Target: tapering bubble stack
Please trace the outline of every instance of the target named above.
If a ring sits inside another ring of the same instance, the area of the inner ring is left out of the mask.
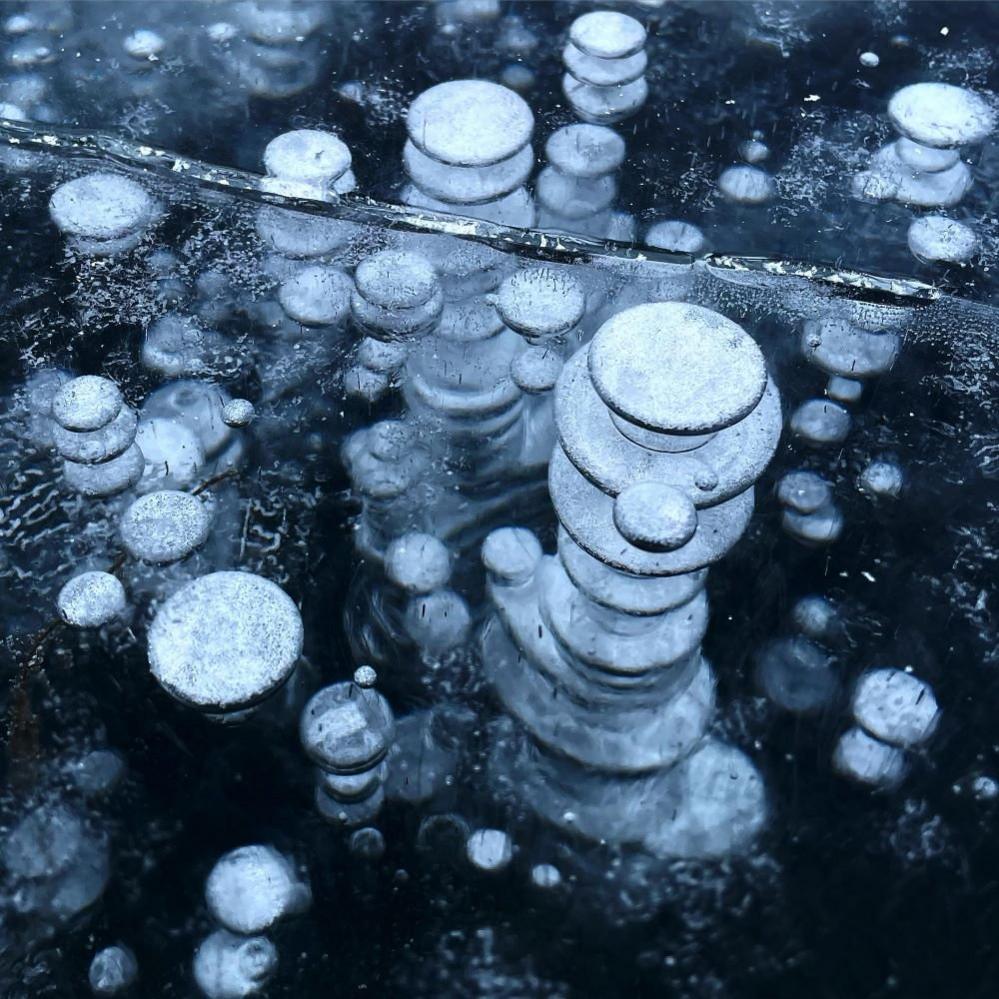
[[[554,393],[558,440],[550,465],[549,488],[560,524],[557,556],[545,556],[533,532],[506,527],[489,535],[481,551],[496,613],[482,633],[483,662],[501,700],[520,726],[494,753],[494,764],[539,815],[591,839],[640,844],[657,856],[721,855],[748,843],[766,818],[763,781],[743,753],[708,736],[715,703],[714,673],[699,648],[707,626],[706,570],[736,544],[753,514],[753,486],[774,453],[781,428],[780,402],[757,345],[738,325],[707,309],[669,302],[630,308],[614,316],[568,361]]]
[[[76,492],[91,498],[108,497],[135,486],[143,474],[144,456],[136,442],[138,422],[136,411],[126,404],[117,385],[109,379],[94,375],[84,375],[64,383],[53,396],[51,405],[53,445],[62,458],[64,481]]]
[[[562,81],[563,91],[577,117],[587,122],[605,125],[621,121],[638,111],[648,97],[648,87],[645,77],[648,59],[644,49],[647,35],[645,27],[633,17],[616,11],[601,10],[584,14],[572,23],[562,57],[566,71]]]
[[[894,200],[919,208],[953,207],[960,202],[973,182],[971,170],[961,158],[961,148],[982,143],[996,128],[996,111],[984,97],[969,89],[939,82],[922,82],[903,87],[892,96],[888,105],[888,117],[901,137],[882,147],[873,155],[867,169],[854,176],[853,189],[856,196],[873,200]]]
[[[530,143],[534,127],[534,116],[525,101],[512,90],[490,81],[465,79],[438,84],[421,93],[410,106],[406,121],[408,137],[403,153],[403,165],[411,183],[403,190],[402,201],[414,208],[463,215],[512,226],[529,227],[535,222],[535,202],[524,185],[533,169],[534,159]]]
[[[359,670],[353,681],[340,682],[324,688],[314,695],[305,706],[299,722],[299,734],[305,752],[318,769],[315,798],[317,808],[322,816],[332,823],[348,826],[364,825],[375,817],[384,802],[387,771],[386,757],[394,739],[395,725],[393,713],[385,699],[373,689],[367,677]]]

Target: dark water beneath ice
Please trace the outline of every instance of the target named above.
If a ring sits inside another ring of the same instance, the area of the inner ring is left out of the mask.
[[[113,261],[71,257],[46,214],[51,189],[95,163],[54,152],[26,172],[1,178],[0,359],[0,615],[8,733],[2,822],[12,826],[31,803],[58,798],[78,807],[110,845],[111,881],[98,902],[58,928],[21,912],[7,880],[0,891],[0,993],[14,997],[83,996],[93,951],[121,939],[139,957],[138,996],[192,996],[191,954],[214,926],[203,903],[204,879],[221,853],[249,842],[271,843],[307,866],[314,897],[310,911],[271,932],[281,960],[265,995],[565,996],[987,996],[996,989],[999,927],[996,801],[974,791],[976,777],[996,778],[995,485],[999,464],[995,419],[995,143],[975,151],[976,185],[954,216],[975,221],[985,248],[973,267],[944,271],[914,262],[904,243],[911,210],[848,200],[835,180],[890,134],[882,109],[896,87],[931,76],[986,90],[995,87],[995,13],[989,5],[673,5],[640,13],[655,23],[650,52],[652,98],[634,123],[620,203],[643,221],[674,214],[703,226],[714,252],[785,258],[919,280],[953,296],[916,308],[896,364],[865,392],[843,445],[810,449],[786,432],[758,487],[752,527],[708,578],[711,620],[703,648],[718,670],[720,707],[714,730],[749,754],[766,781],[772,816],[753,851],[724,861],[655,863],[634,850],[562,836],[490,785],[488,743],[504,715],[471,650],[443,670],[424,667],[412,647],[379,633],[382,575],[357,555],[350,527],[359,510],[338,450],[347,432],[401,412],[398,398],[370,405],[344,398],[338,375],[347,362],[347,345],[265,406],[248,303],[271,293],[254,232],[255,202],[132,166],[169,209],[153,241]],[[116,552],[112,502],[85,503],[59,487],[57,459],[19,437],[12,399],[28,373],[41,365],[110,376],[137,402],[159,381],[137,362],[146,325],[166,308],[148,274],[149,252],[164,245],[177,253],[184,283],[210,268],[224,272],[241,303],[219,327],[239,347],[214,376],[260,409],[242,472],[217,490],[233,514],[205,563],[246,568],[279,582],[303,609],[307,687],[348,678],[365,655],[378,654],[379,688],[401,717],[447,697],[463,701],[479,718],[454,781],[428,808],[390,801],[377,819],[387,850],[377,861],[357,857],[314,810],[314,780],[291,722],[276,711],[246,725],[214,726],[166,696],[148,673],[144,636],[149,607],[115,633],[63,631],[42,647],[41,668],[27,669],[66,575]],[[178,57],[162,97],[138,99],[115,89],[116,72],[95,60],[102,40],[158,18],[178,32],[206,20],[205,7],[183,3],[138,11],[127,4],[80,4],[73,30],[95,47],[49,66],[59,123],[155,146],[220,167],[256,172],[264,142],[286,128],[334,122],[352,150],[362,194],[391,203],[399,182],[404,110],[412,96],[439,79],[497,73],[501,62],[490,24],[441,36],[425,4],[338,5],[317,57],[326,73],[296,96],[269,102],[220,86],[192,56]],[[838,777],[829,764],[855,677],[877,665],[907,665],[932,685],[943,712],[939,729],[899,789],[878,795]],[[830,284],[782,277],[735,286],[704,265],[698,296],[747,328],[760,344],[788,414],[827,380],[801,357],[796,303],[830,295]],[[754,661],[768,641],[791,633],[790,608],[805,594],[823,594],[839,608],[842,631],[829,645],[840,692],[819,716],[796,718],[759,696]],[[787,470],[813,468],[831,481],[845,527],[835,545],[807,549],[782,532],[774,485]],[[530,100],[543,132],[572,119],[559,100],[556,32],[584,10],[583,4],[509,5],[539,34],[538,81]],[[768,140],[780,196],[762,211],[720,201],[713,181],[753,127]],[[498,878],[470,869],[458,844],[420,829],[430,810],[512,831],[519,855]],[[128,764],[122,784],[106,798],[84,803],[64,765],[94,747],[114,747]],[[899,500],[871,502],[854,484],[869,460],[888,454],[904,469],[907,484]],[[474,546],[466,546],[461,581],[480,623],[486,613]],[[516,508],[553,550],[556,520],[544,500]],[[529,867],[556,862],[567,882],[546,897],[529,883]],[[363,250],[380,247],[389,226],[364,204]],[[365,104],[340,96],[327,80],[364,82]],[[878,73],[862,73],[854,49],[879,52]]]

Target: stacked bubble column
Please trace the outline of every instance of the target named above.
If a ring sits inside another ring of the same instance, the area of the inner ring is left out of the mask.
[[[406,122],[408,138],[403,151],[403,165],[410,182],[402,192],[402,202],[415,208],[476,218],[510,226],[529,227],[535,223],[536,212],[533,199],[524,185],[533,169],[534,159],[530,143],[534,126],[534,117],[524,99],[504,86],[481,80],[458,80],[439,84],[422,93],[410,106]]]
[[[781,427],[779,400],[755,343],[737,325],[703,308],[665,303],[627,309],[603,325],[593,340],[568,362],[555,391],[558,438],[548,484],[560,525],[557,556],[543,556],[536,538],[519,528],[491,534],[483,549],[496,615],[482,633],[483,662],[500,698],[527,737],[496,751],[497,766],[537,812],[553,823],[593,839],[640,843],[659,856],[723,853],[749,840],[766,816],[762,783],[750,762],[735,750],[705,736],[714,711],[714,679],[699,647],[707,626],[706,569],[736,543],[751,518],[754,484],[775,451]]]
[[[961,148],[981,143],[995,130],[996,112],[982,96],[967,89],[945,83],[927,82],[905,86],[893,95],[888,104],[888,117],[900,135],[898,139],[880,148],[872,157],[868,168],[854,176],[854,195],[875,200],[894,200],[917,207],[953,207],[961,201],[973,182],[972,171],[961,158]]]
[[[356,186],[350,150],[339,138],[331,133],[314,129],[301,129],[277,135],[265,148],[263,161],[267,174],[261,183],[262,190],[278,195],[322,201],[333,201],[340,195],[353,191]],[[265,264],[266,271],[280,280],[309,263],[335,260],[356,232],[356,226],[338,220],[291,211],[273,205],[260,210],[257,219],[257,233],[269,255]]]
[[[63,472],[66,483],[77,493],[92,498],[111,496],[136,485],[143,474],[144,455],[135,443],[138,421],[136,412],[124,402],[120,391],[113,381],[99,376],[88,375],[72,379],[61,387],[52,399],[52,436],[55,449],[64,460]]]
[[[854,309],[851,315],[810,319],[803,324],[799,348],[807,361],[829,375],[824,398],[809,398],[794,410],[789,419],[789,428],[798,439],[813,447],[840,446],[848,435],[852,421],[849,406],[860,400],[865,382],[884,374],[894,365],[901,343],[901,336],[893,330],[883,328],[885,317],[869,316],[861,309]],[[806,544],[819,545],[834,542],[842,534],[843,518],[833,500],[830,483],[817,472],[798,470],[787,474],[778,485],[777,497],[785,509],[781,524],[787,533]]]
[[[576,115],[585,122],[606,125],[621,121],[633,114],[643,105],[649,93],[645,75],[648,60],[645,52],[646,30],[636,18],[614,11],[595,11],[577,18],[570,27],[568,42],[563,50],[563,61],[566,71],[562,81],[563,91]]]
[[[373,689],[374,671],[367,667],[360,667],[352,681],[337,683],[322,689],[306,704],[300,719],[300,738],[306,753],[318,768],[315,797],[317,809],[330,822],[348,826],[363,824],[376,816],[384,801],[384,785],[387,774],[386,757],[394,737],[395,723],[392,711],[385,699]]]
[[[548,164],[539,174],[536,184],[536,194],[539,206],[538,225],[544,228],[626,241],[635,237],[634,221],[630,215],[613,211],[613,205],[618,193],[618,174],[625,157],[626,148],[624,140],[613,130],[603,125],[576,122],[559,129],[549,137],[545,149]]]
[[[283,100],[298,94],[316,82],[326,62],[323,51],[323,31],[328,25],[330,11],[327,4],[297,0],[252,0],[233,6],[234,21],[217,21],[207,28],[207,38],[218,48],[211,54],[219,61],[222,72],[231,77],[234,83],[257,97],[269,100]]]

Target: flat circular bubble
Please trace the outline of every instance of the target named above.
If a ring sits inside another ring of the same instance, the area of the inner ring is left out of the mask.
[[[301,269],[281,284],[277,295],[282,307],[291,318],[305,325],[318,326],[340,324],[348,317],[350,309],[350,297],[354,287],[353,282],[348,275],[336,268],[322,265],[315,265]]]
[[[885,373],[893,365],[900,346],[899,336],[892,332],[876,332],[859,328],[843,319],[831,317],[819,320],[809,320],[803,324],[801,342],[802,352],[807,359],[829,373],[852,379],[865,379]]]
[[[956,165],[960,158],[960,151],[956,149],[936,148],[918,143],[902,136],[894,144],[895,152],[901,162],[914,170],[922,172],[938,172],[950,169]]]
[[[719,178],[718,185],[722,193],[732,201],[744,204],[761,204],[773,198],[775,191],[773,179],[764,171],[751,165],[738,165],[730,167],[723,171]]]
[[[532,346],[518,355],[511,364],[510,373],[515,384],[526,394],[539,394],[553,389],[563,368],[562,356],[556,351],[543,346]]]
[[[206,334],[191,317],[169,313],[152,322],[147,330],[141,353],[142,362],[148,368],[164,376],[174,378],[199,372],[206,368],[209,351]]]
[[[134,558],[156,564],[166,564],[180,560],[202,545],[208,537],[211,521],[207,508],[199,498],[188,493],[174,490],[160,490],[148,494],[135,500],[124,513],[120,526],[121,539],[126,549]]]
[[[384,698],[373,689],[360,687],[350,682],[341,682],[322,689],[313,696],[302,711],[299,723],[300,740],[307,755],[322,769],[337,773],[354,773],[375,765],[386,755],[393,739],[395,726],[392,712]]]
[[[410,140],[427,155],[443,162],[461,166],[487,166],[512,156],[521,150],[530,141],[534,125],[533,115],[528,105],[519,95],[503,86],[485,80],[457,80],[438,84],[421,93],[410,106],[407,117],[407,129]]]
[[[658,857],[724,857],[749,846],[766,821],[768,811],[763,780],[753,763],[738,749],[714,739],[709,739],[678,766],[675,778],[683,782],[678,804],[660,828],[645,838],[645,845]]]
[[[528,145],[512,156],[488,166],[463,167],[442,163],[424,153],[409,139],[404,146],[403,159],[406,173],[422,191],[433,197],[457,204],[477,204],[493,201],[520,187],[529,177],[534,165],[533,149]]]
[[[230,400],[224,406],[222,412],[222,420],[227,427],[239,428],[247,426],[253,420],[255,413],[255,408],[249,400],[240,398]]]
[[[53,220],[61,230],[71,235],[100,240],[116,239],[130,234],[149,220],[154,210],[154,201],[142,187],[130,179],[111,173],[94,173],[67,182],[59,186],[50,198],[49,207]]]
[[[450,589],[438,589],[430,593],[414,595],[407,606],[403,621],[406,632],[425,654],[439,656],[449,652],[466,640],[471,624],[471,617],[466,600]]]
[[[635,53],[645,44],[646,30],[638,20],[625,14],[611,11],[596,11],[578,17],[571,25],[569,36],[571,42],[584,53],[600,58],[615,59],[626,57]]]
[[[2,860],[8,872],[18,877],[39,878],[51,877],[67,870],[77,858],[85,838],[84,826],[76,813],[62,804],[39,806],[31,811],[13,827],[7,835],[2,847]]]
[[[588,365],[594,387],[607,406],[627,420],[649,429],[680,434],[705,433],[730,426],[748,414],[761,399],[768,380],[762,353],[751,337],[739,326],[719,314],[702,307],[678,303],[657,303],[637,306],[618,313],[600,327],[590,346]]]
[[[599,604],[637,616],[657,615],[682,605],[693,599],[704,587],[707,569],[674,576],[632,576],[608,566],[578,546],[561,526],[557,537],[559,558],[567,574],[575,585],[590,599]]]
[[[476,829],[468,839],[466,845],[466,854],[471,864],[481,870],[491,872],[499,871],[508,866],[513,857],[513,845],[509,835],[501,829]]]
[[[67,484],[76,492],[89,497],[102,497],[114,495],[137,484],[142,477],[145,466],[145,460],[142,450],[134,442],[121,454],[111,460],[97,464],[85,464],[69,461],[63,462],[63,474]]]
[[[143,426],[151,420],[164,421],[155,423],[155,435],[150,435],[147,428],[143,435],[151,455],[158,453],[158,449],[149,436],[162,440],[164,453],[177,450],[187,438],[187,432],[192,432],[200,444],[206,457],[215,456],[231,441],[233,435],[222,419],[222,411],[229,398],[228,392],[216,383],[192,379],[179,379],[160,386],[147,397],[141,407],[140,417]],[[171,462],[171,473],[176,465],[187,464],[189,458],[197,465],[196,456],[174,453]],[[163,426],[170,421],[182,429],[178,436]]]
[[[809,638],[820,640],[828,638],[838,624],[838,616],[835,606],[828,600],[822,597],[811,595],[799,599],[792,609],[792,620],[796,628]]]
[[[768,643],[757,656],[757,681],[769,699],[787,711],[798,713],[808,713],[820,711],[832,703],[838,691],[838,681],[829,657],[821,648],[802,636],[780,638]]]
[[[437,273],[429,261],[420,254],[396,250],[385,250],[368,256],[358,264],[355,273],[356,291],[370,304],[386,309],[411,309],[428,303],[439,289]]]
[[[243,937],[235,935],[224,929],[215,931],[201,943],[194,956],[193,971],[195,982],[207,999],[241,999],[258,993],[277,968],[278,954],[274,944],[264,936]]]
[[[500,286],[497,295],[497,308],[504,322],[512,328],[528,336],[545,338],[565,334],[582,319],[586,303],[583,288],[575,278],[563,271],[547,267],[539,267],[520,270],[506,278]]]
[[[138,965],[134,953],[128,948],[121,945],[114,945],[104,948],[93,956],[88,973],[88,978],[91,989],[97,996],[108,996],[117,994],[129,988],[135,981],[138,976]]]
[[[239,848],[222,856],[209,874],[205,887],[206,902],[213,917],[227,929],[245,935],[260,933],[288,914],[301,910],[308,901],[308,891],[298,878],[290,862],[271,846],[252,845]]]
[[[563,63],[570,74],[583,83],[604,87],[614,87],[629,83],[642,75],[648,66],[648,55],[642,49],[629,56],[618,58],[602,58],[584,52],[571,42],[564,46],[562,53]]]
[[[599,177],[583,179],[577,178],[551,167],[545,167],[535,180],[535,193],[540,204],[563,218],[581,220],[587,219],[611,206],[618,193],[617,181],[613,175],[607,174]]]
[[[619,494],[614,503],[613,515],[615,526],[628,541],[640,548],[653,551],[673,551],[689,541],[697,527],[697,511],[689,498],[683,491],[663,483],[641,482],[630,486]]]
[[[833,765],[835,770],[844,776],[864,784],[889,788],[899,783],[905,775],[906,761],[904,753],[898,748],[884,743],[858,728],[851,728],[840,737],[833,754]]]
[[[832,489],[828,481],[815,472],[803,470],[788,472],[778,482],[776,492],[779,503],[802,513],[812,513],[829,504],[832,499]]]
[[[53,421],[52,430],[53,443],[60,456],[70,461],[91,464],[107,461],[123,453],[133,442],[137,433],[138,418],[135,410],[124,404],[116,416],[104,426],[94,431],[76,431],[68,430]]]
[[[620,167],[624,160],[626,148],[624,139],[615,131],[604,126],[576,122],[555,131],[546,142],[545,153],[549,163],[567,175],[578,178],[594,178],[611,173]]]
[[[139,29],[126,37],[123,42],[123,47],[127,54],[137,59],[151,60],[163,52],[167,42],[159,33],[146,29]]]
[[[100,376],[84,375],[73,379],[62,386],[54,396],[52,402],[52,416],[64,428],[71,431],[93,431],[105,427],[117,416],[123,405],[123,398],[117,385],[109,379]]]
[[[445,585],[451,574],[451,559],[447,546],[431,535],[420,533],[409,533],[395,540],[388,546],[385,556],[385,569],[389,579],[397,585],[413,593],[429,593]]]
[[[786,509],[781,518],[782,528],[798,540],[811,545],[829,544],[837,540],[842,532],[844,522],[842,514],[832,504],[810,514],[802,514],[792,509]]]
[[[532,884],[539,888],[548,890],[558,887],[562,881],[562,876],[558,868],[550,864],[539,864],[532,867],[530,874]]]
[[[89,571],[73,577],[61,588],[57,600],[58,613],[68,624],[80,627],[99,627],[122,615],[126,606],[126,595],[122,583],[110,573],[99,571]]]
[[[640,108],[648,96],[648,86],[645,76],[640,76],[628,83],[612,87],[601,87],[582,82],[567,72],[562,79],[562,89],[577,116],[587,122],[597,124],[611,124],[625,119]]]
[[[665,220],[652,224],[646,232],[645,241],[647,245],[667,251],[697,254],[704,250],[706,242],[703,232],[696,226],[680,220]]]
[[[287,132],[277,136],[269,142],[264,151],[263,160],[265,168],[270,175],[284,179],[325,184],[333,182],[351,167],[352,157],[349,149],[344,142],[331,133],[313,129],[301,129]]]
[[[915,220],[910,226],[907,236],[908,246],[916,258],[935,262],[962,263],[970,259],[978,249],[978,239],[973,229],[966,225],[939,215],[930,215]]]
[[[929,685],[903,670],[893,669],[879,669],[864,674],[858,682],[853,695],[852,708],[855,720],[870,734],[886,742],[903,747],[910,747],[926,741],[936,729],[940,714],[937,702]]]
[[[915,141],[931,147],[952,147],[980,143],[995,129],[996,113],[983,97],[967,89],[944,83],[930,82],[906,86],[894,94],[888,103],[888,115],[893,124],[902,134]]]
[[[153,676],[172,695],[183,702],[202,709],[220,711],[249,706],[265,698],[287,680],[299,658],[303,640],[303,627],[300,613],[291,598],[275,584],[259,576],[244,572],[220,571],[190,581],[160,606],[148,632],[148,656]]]
[[[384,837],[378,829],[371,827],[365,827],[352,832],[348,844],[351,854],[369,860],[379,859],[385,853],[385,844]]]
[[[900,493],[904,484],[904,474],[897,464],[886,461],[873,461],[863,469],[858,479],[858,486],[861,491],[869,495],[879,497],[897,497]]]
[[[850,413],[837,403],[821,399],[813,399],[804,401],[792,414],[789,423],[791,429],[794,434],[816,445],[839,443],[845,440],[849,432],[851,421]]]
[[[490,532],[482,546],[481,556],[483,564],[490,574],[509,584],[516,584],[524,582],[532,576],[543,554],[541,546],[533,532],[525,528],[511,527],[503,527]]]
[[[137,431],[136,442],[144,456],[143,487],[158,488],[171,483],[183,486],[194,484],[206,461],[205,449],[197,433],[178,419],[154,416],[141,419]]]

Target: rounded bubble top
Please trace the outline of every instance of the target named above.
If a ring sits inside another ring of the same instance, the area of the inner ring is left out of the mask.
[[[516,583],[525,581],[532,576],[543,554],[541,546],[533,532],[525,528],[505,527],[494,530],[488,535],[483,544],[481,554],[483,563],[488,572],[507,582]]]
[[[300,910],[308,902],[308,890],[299,880],[288,860],[272,847],[261,845],[250,845],[233,850],[219,859],[206,881],[205,894],[209,910],[218,922],[235,933],[248,935],[264,931],[287,914]]]
[[[340,324],[350,313],[350,298],[354,285],[348,275],[336,268],[316,264],[299,270],[281,284],[278,295],[281,306],[290,317],[300,323],[311,326]]]
[[[646,232],[645,241],[649,246],[668,251],[696,254],[704,250],[706,241],[702,230],[696,226],[680,220],[666,220],[652,224]]]
[[[706,308],[680,303],[656,303],[636,306],[618,313],[600,327],[590,346],[588,360],[593,386],[608,407],[627,420],[651,430],[680,434],[696,434],[720,430],[742,419],[757,405],[766,387],[767,376],[763,355],[754,340],[739,325]]]
[[[116,239],[132,233],[146,222],[152,214],[154,205],[153,199],[140,185],[125,177],[109,173],[93,173],[64,183],[57,188],[50,199],[49,206],[52,219],[61,230],[71,235],[101,240]]]
[[[748,165],[735,165],[724,170],[719,178],[719,188],[726,197],[735,202],[746,204],[761,204],[771,199],[775,192],[774,182],[770,175],[757,167]]]
[[[622,13],[611,11],[594,11],[576,19],[570,27],[570,41],[583,52],[598,58],[613,59],[626,57],[635,53],[644,46],[647,33],[643,25],[634,18]]]
[[[214,932],[201,943],[194,957],[193,972],[195,980],[202,993],[210,999],[241,999],[258,993],[277,967],[278,955],[274,944],[264,936],[242,937],[223,929]]]
[[[940,713],[937,702],[929,685],[914,676],[900,669],[879,669],[867,673],[859,679],[854,692],[852,707],[855,720],[870,734],[889,743],[904,747],[916,745],[928,739],[937,727]]]
[[[397,250],[384,250],[366,257],[356,268],[355,279],[357,290],[367,302],[388,309],[416,308],[428,302],[433,296],[439,285],[437,274],[430,262],[420,254]]]
[[[182,701],[202,709],[225,710],[252,705],[267,696],[287,679],[300,656],[303,640],[303,626],[300,612],[290,597],[273,582],[248,572],[220,571],[196,579],[182,587],[160,607],[149,630],[148,653],[152,674],[167,691]]]
[[[832,489],[828,481],[816,472],[807,470],[797,470],[786,473],[777,484],[776,491],[778,499],[783,505],[788,506],[801,513],[812,513],[829,504],[832,499]]]
[[[92,431],[104,427],[117,416],[123,404],[123,398],[117,385],[109,379],[93,375],[85,375],[73,379],[62,386],[52,399],[52,415],[63,428],[74,431]]]
[[[340,773],[353,773],[371,767],[384,757],[390,747],[395,731],[394,716],[386,700],[375,689],[362,687],[350,682],[341,682],[322,689],[313,696],[303,709],[299,725],[300,740],[307,755],[323,770]]]
[[[514,155],[530,142],[534,124],[533,114],[525,101],[513,91],[498,84],[482,80],[458,80],[438,84],[421,93],[410,106],[407,117],[407,128],[410,139],[418,148],[432,158],[452,165],[475,166],[491,165]]]
[[[575,123],[559,129],[550,136],[545,147],[545,154],[551,164],[568,175],[579,178],[599,177],[617,170],[624,161],[626,149],[624,139],[615,131],[604,126],[586,123]]]
[[[916,257],[924,260],[951,263],[962,263],[972,257],[978,247],[978,239],[973,229],[963,223],[938,215],[930,215],[915,219],[908,230],[907,239],[910,250]]]
[[[99,627],[111,621],[125,611],[126,597],[122,583],[110,573],[99,571],[85,572],[70,579],[61,589],[57,599],[59,614],[66,623],[79,627]]]
[[[550,337],[566,333],[576,325],[583,316],[586,302],[583,288],[576,279],[562,271],[547,267],[539,267],[519,270],[504,280],[497,293],[497,308],[504,322],[510,327],[531,337]]]
[[[299,129],[280,134],[269,142],[264,151],[263,160],[265,168],[270,175],[284,179],[311,183],[328,184],[339,178],[352,166],[352,155],[347,145],[334,134],[316,129]]]
[[[681,490],[667,484],[656,482],[642,482],[630,486],[617,496],[613,509],[614,524],[622,535],[635,546],[649,551],[674,551],[692,538],[697,527],[697,512],[690,498]]]
[[[235,398],[224,404],[222,411],[222,422],[229,427],[245,427],[253,420],[255,413],[255,408],[252,402],[243,398]]]
[[[138,966],[134,953],[128,948],[121,945],[113,945],[103,949],[94,955],[88,973],[88,979],[92,990],[96,995],[103,996],[114,995],[128,988],[138,976]]]
[[[452,574],[449,550],[440,540],[428,534],[413,532],[396,539],[388,546],[385,556],[385,567],[388,577],[397,585],[413,593],[429,593],[445,585]]]
[[[980,143],[995,129],[996,113],[984,98],[968,89],[944,83],[929,82],[906,86],[894,94],[888,103],[888,115],[894,126],[905,136],[924,145],[935,147],[951,147]]]
[[[124,513],[120,527],[122,541],[127,551],[135,558],[155,564],[167,564],[182,559],[204,543],[209,533],[211,518],[204,504],[196,495],[176,490],[159,490],[136,499]]]
[[[513,856],[513,845],[510,837],[505,831],[497,829],[478,829],[471,834],[466,843],[467,856],[472,865],[481,870],[492,872],[498,871],[508,866]]]
[[[162,53],[166,45],[165,39],[157,32],[147,29],[138,29],[126,37],[123,42],[123,47],[127,54],[137,59],[153,60]]]
[[[515,384],[524,392],[530,394],[538,394],[548,391],[554,387],[563,368],[564,363],[560,353],[545,346],[532,346],[518,355],[511,364],[511,376]]]

